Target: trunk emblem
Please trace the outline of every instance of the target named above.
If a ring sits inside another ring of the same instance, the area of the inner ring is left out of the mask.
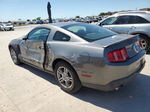
[[[138,45],[134,44],[132,47],[135,52],[138,53],[139,52],[139,48]]]

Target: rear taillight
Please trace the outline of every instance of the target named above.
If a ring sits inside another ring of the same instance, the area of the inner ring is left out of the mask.
[[[138,44],[140,47],[141,49],[142,47],[142,40],[140,40],[139,39]]]
[[[125,48],[123,48],[121,49],[112,51],[108,53],[108,58],[109,62],[122,62],[126,61],[128,57],[127,52]]]

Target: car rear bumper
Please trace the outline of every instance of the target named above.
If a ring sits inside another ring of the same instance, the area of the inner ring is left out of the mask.
[[[145,59],[143,62],[137,70],[136,72],[135,70],[135,72],[131,74],[126,77],[116,80],[113,81],[105,85],[93,84],[89,83],[91,84],[87,83],[83,83],[83,87],[84,86],[92,88],[104,91],[111,91],[119,88],[124,86],[129,82],[135,78],[139,73],[140,71],[141,73],[141,71],[145,65]]]

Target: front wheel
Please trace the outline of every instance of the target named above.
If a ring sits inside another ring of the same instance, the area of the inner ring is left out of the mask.
[[[9,51],[10,49],[10,54],[13,62],[15,63],[13,64],[19,65],[20,64],[20,60],[18,59],[18,55],[16,51],[11,47],[10,47]]]
[[[55,76],[58,83],[58,84],[62,90],[68,93],[76,93],[81,87],[81,83],[75,71],[74,70],[68,63],[64,62],[59,62],[56,64],[55,71]]]

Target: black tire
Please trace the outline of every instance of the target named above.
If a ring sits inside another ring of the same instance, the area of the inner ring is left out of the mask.
[[[18,54],[14,48],[10,47],[9,49],[12,60],[14,63],[14,64],[18,65],[22,64],[21,63],[18,57]],[[13,54],[17,57],[15,58],[14,58],[12,53],[15,53]]]
[[[147,43],[146,44],[143,49],[144,49],[147,53],[150,47],[150,41],[147,36],[143,35],[139,35],[139,36],[141,40],[141,44],[143,39],[143,42]]]
[[[61,61],[62,62],[58,62],[55,67],[55,69],[54,67],[56,81],[57,81],[60,88],[64,91],[71,94],[75,93],[79,91],[81,87],[81,83],[76,72],[75,71],[68,63]],[[59,68],[62,68],[60,67],[64,67],[68,69],[69,73],[70,74],[71,74],[73,82],[74,83],[69,84],[71,85],[70,88],[67,88],[63,86],[59,80],[58,76],[57,72],[58,73]]]

